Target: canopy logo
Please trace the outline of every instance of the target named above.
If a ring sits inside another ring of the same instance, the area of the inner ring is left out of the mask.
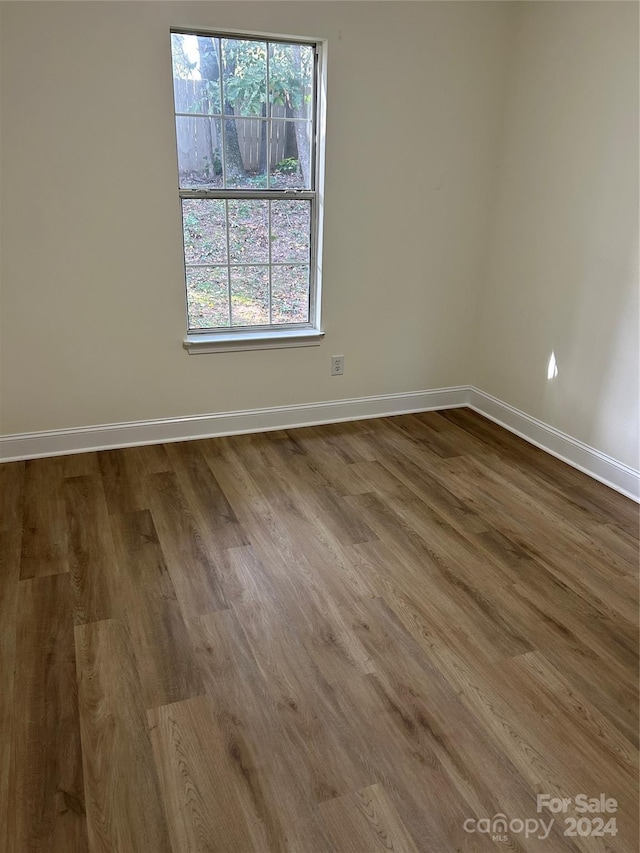
[[[602,793],[595,797],[590,797],[583,793],[577,794],[572,797],[559,797],[544,793],[537,795],[536,808],[539,817],[525,819],[517,818],[509,819],[504,813],[497,813],[491,818],[467,818],[462,825],[465,833],[490,835],[493,841],[504,842],[509,841],[509,834],[517,835],[544,840],[548,839],[555,822],[555,817],[550,817],[547,824],[541,814],[544,809],[554,815],[565,815],[571,810],[572,814],[562,818],[562,826],[558,829],[565,836],[602,837],[607,835],[616,836],[618,832],[616,817],[609,817],[617,812],[618,806],[617,800]]]
[[[547,840],[555,819],[550,818],[548,826],[542,818],[530,818],[523,820],[519,818],[509,819],[503,813],[499,813],[490,818],[483,818],[477,819],[469,818],[464,821],[463,828],[465,832],[491,835],[494,841],[507,841],[509,833],[516,834],[524,834],[525,838],[535,837],[540,840]]]

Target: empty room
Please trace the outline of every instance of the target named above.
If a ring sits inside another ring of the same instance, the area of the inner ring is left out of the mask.
[[[472,853],[637,853],[638,833],[638,596],[640,471],[639,144],[639,4],[622,0],[266,1],[0,0],[0,853]]]

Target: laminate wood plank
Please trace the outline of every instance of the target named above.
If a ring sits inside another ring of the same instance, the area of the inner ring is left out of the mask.
[[[352,626],[370,654],[376,670],[375,680],[379,693],[396,719],[415,754],[429,757],[429,762],[440,766],[456,790],[455,800],[463,805],[467,815],[492,815],[498,812],[514,815],[536,814],[536,789],[533,783],[525,778],[459,696],[457,690],[449,683],[440,667],[434,665],[432,655],[425,655],[413,635],[382,599],[356,602],[349,611]],[[551,850],[566,850],[561,829],[555,826],[545,844]],[[455,822],[451,837],[451,849],[464,844],[463,818]],[[397,806],[401,811],[405,808],[401,797]],[[491,662],[485,658],[485,665],[492,666]],[[423,794],[428,797],[428,791],[422,787]],[[434,645],[430,642],[429,648],[432,653]]]
[[[184,496],[174,473],[168,472],[152,475],[148,479],[151,511],[165,561],[184,615],[195,615],[228,608],[223,571],[223,550],[218,549],[212,540],[207,529],[203,530],[199,525]]]
[[[137,667],[125,623],[118,619],[76,626],[75,632],[79,709],[83,754],[85,797],[89,841],[92,853],[120,851],[152,851],[158,853],[172,850],[154,761]]]
[[[66,524],[66,517],[60,461],[54,458],[50,459],[28,460],[25,469],[25,491],[24,495],[21,578],[25,579],[61,573],[69,570],[67,553]]]
[[[513,626],[510,614],[503,609],[484,591],[480,583],[470,584],[461,575],[453,561],[445,559],[427,544],[399,514],[394,512],[374,494],[347,497],[346,500],[359,509],[381,539],[391,546],[392,558],[396,566],[393,577],[393,584],[404,584],[406,589],[419,596],[418,590],[425,590],[425,579],[429,580],[431,593],[448,620],[461,620],[470,623],[480,642],[494,649],[498,657],[530,651],[532,647],[526,637]]]
[[[109,520],[109,515],[100,474],[93,474],[68,478],[64,482],[64,493],[66,504],[68,552],[71,585],[74,601],[74,622],[78,624],[107,619],[118,613],[117,603],[120,575]]]
[[[326,570],[328,561],[334,566],[334,553],[316,534],[315,529],[291,495],[287,496],[283,487],[274,486],[269,479],[261,481],[262,488],[267,490],[267,495],[258,487],[256,470],[248,470],[238,453],[230,452],[224,459],[207,455],[209,464],[240,520],[269,579],[268,583],[280,595],[299,595],[303,598],[309,591],[317,588],[316,580],[320,571]],[[348,595],[347,585],[353,578],[348,572],[342,577],[332,570],[328,578],[337,594]]]
[[[344,606],[328,595],[320,595],[316,597],[309,596],[302,607],[299,602],[286,599],[270,609],[274,618],[287,621],[295,630],[300,643],[308,655],[318,676],[324,678],[327,683],[341,684],[375,671],[370,654],[355,633],[345,616]]]
[[[500,452],[501,458],[515,462],[535,479],[542,479],[553,489],[560,480],[568,498],[582,503],[596,512],[603,511],[609,517],[615,517],[618,523],[635,536],[638,531],[638,512],[637,505],[612,489],[600,487],[599,483],[580,471],[565,463],[561,462],[540,449],[469,409],[464,408],[441,412],[442,417],[460,426],[473,435],[477,436],[489,447]]]
[[[603,518],[614,522],[632,537],[637,538],[640,524],[640,518],[637,504],[612,489],[603,489],[595,488],[596,482],[585,474],[582,474],[580,483],[566,489],[569,499],[595,514],[596,513]]]
[[[419,849],[414,842],[381,785],[376,784],[363,789],[320,804],[321,813],[329,828],[330,834],[337,849],[344,853],[363,853],[363,851],[395,851],[399,853],[418,853]]]
[[[303,477],[308,480],[310,486],[319,486],[332,487],[335,492],[342,495],[358,493],[364,491],[369,491],[369,488],[362,488],[362,484],[357,475],[356,465],[360,464],[347,462],[337,456],[328,445],[316,436],[312,428],[306,429],[302,428],[289,431],[296,436],[297,443],[305,450],[305,455],[289,458],[288,463],[288,469],[296,471]]]
[[[239,520],[197,444],[188,441],[168,445],[168,453],[184,496],[201,528],[209,533],[218,549],[237,547],[250,544]]]
[[[288,465],[283,474],[272,469],[268,476],[265,469],[248,471],[246,461],[233,451],[224,459],[207,457],[210,464],[242,523],[245,530],[271,579],[270,584],[280,597],[291,599],[297,594],[302,599],[311,592],[318,596],[318,588],[325,583],[336,599],[348,600],[354,596],[374,594],[365,578],[354,572],[344,552],[344,547],[333,532],[335,526],[327,524],[324,509],[331,496],[327,493],[319,497],[315,486],[301,487],[299,476]],[[376,538],[367,526],[364,538]]]
[[[71,591],[68,573],[26,580],[20,584],[18,600],[18,626],[16,644],[15,697],[15,725],[10,779],[9,836],[15,851],[34,850],[50,853],[88,850],[84,801],[83,778],[75,664]]]
[[[450,485],[444,476],[438,476],[439,469],[446,461],[459,459],[458,455],[437,459],[426,454],[420,443],[413,439],[409,439],[399,430],[395,430],[385,424],[379,431],[369,437],[369,441],[378,448],[379,463],[387,477],[386,485],[381,481],[368,491],[381,492],[402,498],[410,491],[424,503],[435,525],[442,519],[464,536],[470,530],[478,532],[488,530],[491,526],[483,516],[481,507],[468,504]]]
[[[274,583],[272,575],[267,569],[252,546],[242,546],[237,548],[226,549],[221,556],[221,563],[224,580],[225,593],[232,606],[239,607],[248,604],[263,602],[276,602],[279,597],[279,592]]]
[[[230,445],[233,451],[238,453],[244,458],[248,458],[247,449],[252,448],[258,456],[260,463],[257,467],[265,467],[271,469],[278,469],[299,457],[306,455],[306,451],[298,441],[296,435],[296,431],[290,432],[283,430],[278,430],[265,434],[253,434],[250,443],[242,441],[240,436],[233,436],[230,440]]]
[[[613,619],[610,614],[594,605],[589,597],[564,582],[545,566],[503,534],[496,531],[490,531],[471,538],[472,544],[501,568],[514,581],[510,591],[519,598],[525,599],[547,618],[555,618],[559,623],[571,628],[590,648],[594,648],[614,666],[621,666],[635,676],[638,644],[638,626],[619,618]]]
[[[610,515],[599,510],[595,512],[573,497],[574,490],[563,489],[558,483],[553,486],[543,479],[538,478],[529,471],[508,463],[504,459],[498,458],[486,464],[485,460],[476,460],[485,477],[498,484],[501,490],[511,492],[513,488],[513,497],[531,507],[549,522],[555,520],[561,523],[565,535],[574,537],[577,543],[585,543],[594,554],[608,554],[609,560],[613,556],[612,568],[619,565],[615,552],[609,552],[606,544],[600,542],[597,532],[609,521]],[[621,572],[637,568],[637,554],[634,555],[630,567],[628,552],[620,561]],[[638,532],[637,527],[632,538],[637,542]]]
[[[603,598],[596,596],[582,579],[564,574],[561,567],[548,560],[541,561],[527,549],[527,544],[521,537],[517,542],[500,531],[494,530],[472,538],[478,549],[512,576],[515,585],[520,583],[528,596],[536,596],[543,602],[548,599],[558,598],[563,601],[569,612],[581,618],[585,629],[593,630],[592,620],[599,622],[604,620],[615,626],[615,644],[628,648],[635,645],[638,632],[637,624],[624,618]]]
[[[327,681],[308,654],[294,627],[267,607],[253,606],[238,613],[243,629],[278,713],[278,719],[285,733],[285,751],[293,751],[299,755],[301,765],[307,768],[309,792],[315,801],[319,802],[376,781],[373,771],[362,752],[348,748],[349,738],[346,733],[353,728],[336,705],[335,698],[336,686]]]
[[[321,803],[359,787],[381,782],[388,786],[409,830],[419,836],[427,834],[434,840],[433,849],[452,849],[453,839],[459,836],[464,812],[456,797],[454,784],[428,745],[416,741],[407,731],[404,714],[368,672],[358,676],[356,667],[327,681],[317,657],[295,638],[302,635],[271,613],[254,608],[251,614],[239,614],[244,631],[275,703],[288,742],[284,751],[296,763],[297,774],[306,773],[308,778],[301,781],[312,799]],[[434,804],[433,813],[425,812],[423,807],[426,798]],[[326,636],[324,642],[331,646],[332,637]]]
[[[500,570],[505,569],[503,579],[477,550],[463,539],[439,536],[441,528],[424,533],[420,527],[420,515],[406,513],[401,506],[402,515],[430,542],[430,549],[447,561],[442,571],[448,572],[447,565],[455,566],[455,581],[487,607],[509,613],[509,626],[518,636],[527,637],[533,645],[551,651],[559,646],[569,652],[569,660],[577,658],[581,660],[578,670],[586,669],[592,682],[592,691],[602,688],[602,694],[593,700],[603,707],[607,704],[605,697],[613,692],[620,699],[615,708],[632,708],[637,702],[637,675],[635,669],[637,650],[637,631],[630,632],[626,637],[616,624],[592,608],[584,601],[556,583],[549,584],[544,582],[552,579],[543,567],[530,564],[529,573],[514,584],[508,584],[510,566],[499,561]],[[629,717],[627,709],[623,718],[626,726],[635,726],[635,717]],[[476,586],[479,569],[483,579],[481,588]],[[545,595],[537,588],[542,580]],[[578,607],[578,616],[571,613]]]
[[[565,791],[565,796],[588,790],[600,791],[609,784],[613,796],[620,801],[624,815],[628,815],[637,785],[621,765],[619,752],[613,760],[602,760],[602,739],[584,735],[574,723],[567,724],[567,717],[562,718],[559,712],[563,699],[558,700],[539,679],[539,671],[528,662],[534,655],[519,656],[496,664],[476,653],[472,663],[468,653],[461,652],[441,634],[435,641],[419,631],[412,632],[429,658],[433,660],[504,754],[517,768],[520,775],[537,791],[554,792]],[[598,721],[598,714],[583,697],[576,702],[582,716]],[[597,840],[581,839],[578,849],[600,850]],[[629,851],[636,849],[625,842],[619,849]],[[625,817],[627,824],[624,838],[629,839],[629,819]],[[634,750],[628,745],[625,752],[631,756]],[[608,768],[606,775],[599,771],[604,765]],[[402,620],[404,614],[393,607]]]
[[[484,566],[479,554],[474,564],[473,553],[461,547],[455,562],[457,577],[462,579],[462,587],[474,600],[478,597],[486,614],[508,613],[507,629],[516,637],[521,637],[520,652],[540,648],[554,661],[562,660],[576,687],[584,693],[602,713],[616,723],[633,743],[637,743],[637,682],[629,646],[622,657],[614,651],[603,658],[594,649],[594,634],[607,632],[603,614],[598,614],[600,622],[584,620],[576,625],[583,637],[578,636],[567,626],[573,623],[569,610],[564,615],[553,599],[561,597],[562,588],[551,585],[551,595],[542,601],[531,598],[531,591],[535,586],[535,567],[527,586],[514,582],[505,593],[474,588],[473,571]],[[392,581],[381,568],[378,575],[385,595],[394,597],[421,614],[425,623],[442,630],[442,615],[449,612],[448,622],[462,624],[470,642],[473,637],[487,636],[486,631],[478,635],[483,626],[470,618],[471,610],[467,606],[465,619],[457,615],[449,598],[442,602],[438,600],[441,584],[434,585],[435,593],[421,594],[424,585],[409,573],[396,570]],[[508,651],[508,642],[495,646],[482,639],[483,648],[499,660]],[[491,571],[481,570],[486,583],[491,581]],[[466,566],[462,556],[465,550],[471,556]],[[394,559],[392,555],[381,558],[387,561]],[[616,639],[625,645],[625,640],[621,637]],[[572,603],[571,597],[566,597],[567,602]]]
[[[588,749],[599,753],[599,757],[592,766],[603,768],[606,775],[611,768],[617,778],[625,779],[625,784],[637,785],[638,749],[603,715],[575,689],[566,676],[553,666],[542,653],[536,651],[519,657],[516,665],[527,678],[537,704],[543,700],[550,706],[554,706],[553,714],[554,720],[562,730],[562,736],[578,741],[577,750],[588,745]]]
[[[17,524],[13,529],[3,530],[0,526],[0,721],[0,850],[11,850],[9,835],[9,793],[10,767],[15,720],[15,681],[14,677],[16,654],[16,642],[18,589],[20,566],[21,540],[21,524]]]
[[[344,498],[329,487],[321,487],[312,489],[315,506],[310,513],[306,511],[309,503],[309,491],[300,485],[299,479],[291,472],[285,470],[281,477],[265,471],[254,472],[254,481],[265,497],[281,512],[285,510],[288,514],[302,518],[317,517],[331,532],[341,544],[349,545],[378,538],[358,513],[353,511]]]
[[[147,711],[163,800],[167,807],[170,836],[174,850],[215,851],[222,853],[244,853],[269,849],[265,846],[256,847],[247,815],[237,790],[246,788],[246,776],[251,772],[245,765],[244,751],[239,739],[226,740],[216,721],[210,701],[207,697],[198,697]]]
[[[137,447],[99,452],[99,462],[109,513],[114,514],[139,511],[149,508],[149,500],[146,488],[146,477],[151,474],[172,471],[165,445],[149,445]]]
[[[599,524],[592,530],[596,538],[605,548],[604,558],[609,560],[611,554],[618,556],[629,566],[628,574],[633,578],[637,576],[639,559],[638,550],[638,535],[633,536],[615,524],[607,522]]]
[[[264,434],[254,433],[220,437],[222,438],[197,440],[191,443],[206,457],[216,457],[223,459],[238,452],[245,459],[250,470],[263,467],[270,467],[270,460],[265,454],[268,449],[269,441]]]
[[[23,506],[26,462],[12,462],[0,464],[0,529],[14,532],[22,527]]]
[[[391,460],[385,460],[384,466],[391,474],[395,476],[424,503],[436,512],[459,531],[482,532],[488,530],[490,526],[480,513],[465,504],[466,503],[444,486],[438,478],[430,475],[424,469],[406,458],[398,457]]]
[[[377,596],[378,589],[371,579],[353,559],[353,545],[346,545],[340,541],[332,529],[324,523],[323,518],[315,518],[306,528],[303,551],[314,573],[314,579],[319,578],[319,583],[327,589],[335,601],[348,601],[354,598]],[[365,541],[376,541],[378,536],[369,536]]]
[[[638,793],[636,772],[617,760],[611,760],[611,751],[606,748],[603,739],[590,732],[586,734],[574,720],[575,711],[567,711],[546,680],[547,670],[536,655],[527,655],[507,661],[499,674],[494,670],[487,672],[483,684],[494,716],[504,714],[504,721],[523,738],[540,758],[541,762],[536,775],[548,791],[562,773],[565,785],[576,791],[609,791],[618,803],[617,818],[619,830],[616,840],[616,849],[630,853],[638,849],[637,818]],[[600,841],[592,838],[586,849],[601,849]],[[550,770],[549,775],[540,771],[543,765]],[[579,813],[571,809],[567,814],[579,817]],[[585,702],[587,713],[591,713],[589,702]]]
[[[612,567],[612,561],[603,561],[590,552],[589,548],[567,533],[565,526],[557,518],[549,519],[523,501],[509,499],[510,487],[499,488],[484,481],[481,466],[469,459],[457,459],[447,466],[448,476],[470,504],[481,506],[485,518],[491,522],[493,528],[506,535],[540,562],[577,589],[590,596],[593,603],[605,602],[609,612],[632,622],[636,621],[638,593],[625,573]]]
[[[121,585],[119,605],[126,617],[132,640],[146,707],[161,705],[198,695],[203,692],[199,671],[195,663],[184,620],[161,549],[150,512],[144,511],[111,516],[111,528],[113,532],[117,558],[121,568]]]
[[[603,516],[593,516],[559,492],[555,495],[548,487],[541,489],[531,476],[524,476],[513,466],[506,466],[501,459],[489,464],[475,460],[474,480],[483,482],[493,493],[503,495],[502,505],[505,512],[512,506],[520,506],[523,512],[529,513],[554,531],[554,535],[567,543],[587,563],[606,555],[607,567],[613,578],[627,574],[631,567],[626,560],[620,560],[597,538],[597,531],[602,525],[596,524]],[[637,570],[637,559],[632,568]]]
[[[232,757],[242,755],[242,777],[238,777],[238,792],[243,802],[255,848],[272,851],[303,850],[311,853],[334,850],[325,835],[312,794],[309,770],[293,751],[280,720],[280,714],[251,650],[239,619],[233,611],[221,611],[189,621],[189,626],[208,694],[225,743],[232,747]]]
[[[481,445],[494,452],[498,452],[501,458],[523,465],[535,464],[537,476],[543,476],[550,472],[552,481],[557,481],[559,470],[566,483],[580,484],[582,475],[575,469],[563,463],[558,464],[555,458],[511,432],[500,427],[467,407],[462,407],[439,412],[442,418],[468,433],[479,441]]]
[[[634,745],[638,746],[638,726],[637,683],[630,683],[633,676],[621,679],[619,674],[620,668],[613,668],[586,644],[581,642],[572,631],[556,620],[544,618],[530,622],[530,634],[532,643],[554,666],[559,667],[576,689],[581,693]]]
[[[94,476],[100,474],[100,466],[97,452],[88,452],[84,453],[71,454],[55,458],[60,467],[60,475],[63,479],[82,476]]]
[[[288,464],[282,472],[273,470],[268,477],[264,468],[261,472],[253,471],[250,479],[235,476],[235,472],[243,468],[243,460],[236,457],[230,466],[221,466],[220,460],[213,462],[224,486],[243,520],[243,525],[261,559],[262,566],[270,578],[270,587],[280,600],[303,601],[306,596],[323,597],[323,589],[336,600],[349,600],[355,596],[375,594],[364,577],[353,569],[345,552],[344,538],[361,540],[375,538],[373,532],[362,524],[352,526],[349,520],[341,530],[336,530],[335,524],[327,522],[326,506],[335,496],[315,485],[304,486],[299,472],[293,473]],[[286,543],[296,543],[296,550],[289,550]]]
[[[422,447],[427,448],[432,453],[441,458],[447,458],[461,455],[461,447],[454,442],[448,442],[446,436],[430,428],[428,424],[415,415],[401,415],[401,416],[391,417],[387,420],[388,425],[402,433],[408,435]]]
[[[320,438],[322,442],[333,457],[348,463],[354,463],[362,461],[370,461],[376,458],[371,452],[365,439],[371,428],[369,422],[345,422],[329,425],[323,425],[313,428],[316,436]],[[298,430],[290,431],[290,435],[295,435],[297,441]]]
[[[433,754],[457,789],[458,795],[474,813],[483,813],[498,801],[502,810],[507,809],[515,813],[532,807],[534,800],[533,790],[524,785],[514,766],[497,750],[441,671],[424,652],[416,640],[382,598],[361,600],[343,609],[345,618],[369,656],[370,669],[376,678],[378,691],[400,722],[404,733],[415,745]],[[501,769],[499,775],[491,771],[498,763]]]

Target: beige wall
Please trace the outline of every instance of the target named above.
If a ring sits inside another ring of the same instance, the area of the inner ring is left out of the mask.
[[[281,405],[433,388],[466,382],[473,313],[469,298],[478,283],[478,269],[487,235],[486,205],[494,175],[510,12],[500,3],[338,3],[2,2],[2,372],[0,433],[9,433]],[[328,116],[324,272],[324,344],[315,348],[189,356],[182,348],[184,307],[168,31],[171,25],[234,28],[329,38]],[[345,354],[345,377],[330,378],[330,354]]]
[[[519,4],[515,26],[496,200],[496,212],[486,286],[477,293],[480,316],[473,381],[478,387],[633,467],[638,467],[639,360],[638,327],[638,7],[636,3],[535,2]],[[551,352],[555,351],[559,374],[551,381],[546,376]]]

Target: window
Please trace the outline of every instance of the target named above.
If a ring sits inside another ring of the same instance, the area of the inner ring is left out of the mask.
[[[319,212],[318,190],[320,166],[318,130],[319,96],[319,44],[187,31],[171,31],[179,191],[182,212],[188,335],[184,345],[191,351],[312,344],[320,341],[319,292]]]

